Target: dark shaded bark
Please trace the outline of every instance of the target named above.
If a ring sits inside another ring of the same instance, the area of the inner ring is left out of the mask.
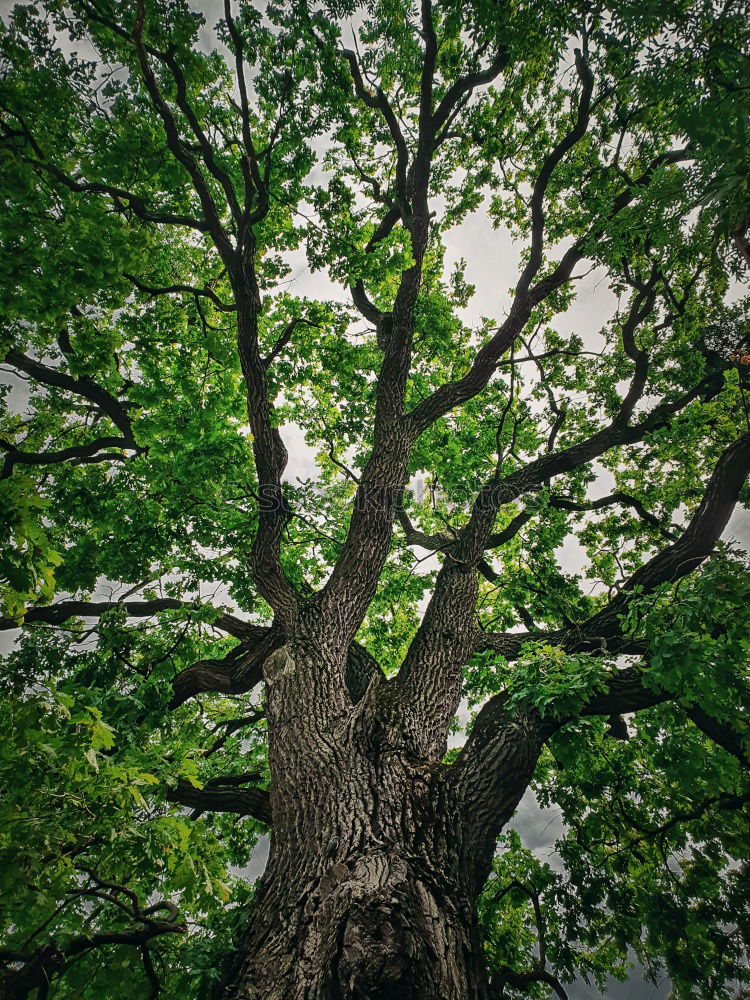
[[[91,618],[99,618],[108,611],[118,607],[124,608],[128,617],[138,618],[151,616],[166,610],[198,610],[201,606],[195,605],[173,598],[158,598],[151,600],[118,600],[98,602],[79,600],[61,601],[51,605],[31,607],[26,610],[23,617],[23,625],[42,624],[58,627],[74,617]],[[246,639],[255,635],[254,629],[265,633],[266,629],[259,629],[230,614],[220,613],[212,624],[218,629],[238,639]],[[8,630],[20,627],[17,621],[7,618],[0,618],[0,630]]]
[[[461,799],[446,767],[435,754],[426,755],[422,736],[409,726],[410,711],[400,688],[375,674],[362,700],[355,705],[344,692],[327,690],[332,670],[321,669],[329,653],[317,635],[292,638],[265,662],[271,774],[272,848],[248,924],[217,996],[233,1000],[311,998],[323,1000],[454,997],[485,998],[487,985],[476,917],[477,867],[464,827]],[[506,774],[505,809],[511,815],[526,786],[527,774],[513,769]],[[487,865],[495,845],[488,845]]]
[[[167,800],[187,806],[194,810],[192,817],[196,818],[206,811],[219,812],[231,812],[241,816],[249,815],[263,823],[270,824],[271,818],[268,791],[248,784],[252,777],[248,776],[244,781],[237,780],[233,781],[231,777],[210,781],[202,788],[198,788],[183,780],[179,781],[176,787],[167,793]],[[256,781],[261,775],[252,776]]]
[[[736,758],[746,767],[750,766],[750,756],[743,745],[740,734],[727,725],[714,718],[699,706],[696,705],[685,709],[688,718],[706,735],[714,742]]]

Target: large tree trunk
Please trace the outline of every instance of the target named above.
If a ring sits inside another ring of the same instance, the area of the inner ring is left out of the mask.
[[[435,1000],[485,998],[486,982],[474,902],[476,888],[465,861],[459,814],[440,763],[415,758],[403,704],[389,706],[391,695],[378,677],[355,707],[344,693],[333,710],[318,685],[329,672],[306,668],[307,654],[288,646],[273,655],[266,666],[273,819],[272,852],[250,917],[221,996],[235,1000]]]

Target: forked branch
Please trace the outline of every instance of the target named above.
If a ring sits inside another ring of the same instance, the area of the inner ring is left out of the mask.
[[[607,655],[644,651],[647,644],[624,633],[622,620],[634,590],[642,595],[665,583],[672,583],[694,571],[711,552],[728,521],[750,469],[750,432],[735,441],[722,453],[707,484],[702,501],[681,537],[656,555],[632,575],[615,598],[604,609],[579,626],[554,633],[510,633],[495,635],[479,632],[476,637],[476,649],[497,649],[507,659],[516,659],[526,641],[544,641],[570,651],[587,650]],[[522,795],[544,741],[570,718],[550,705],[543,719],[537,712],[521,713],[507,710],[508,692],[493,696],[480,711],[467,742],[453,766],[451,780],[467,814],[472,815],[472,848],[484,864],[488,866],[494,840]],[[622,715],[674,698],[673,694],[644,685],[642,667],[628,667],[603,676],[605,688],[590,697],[580,708],[578,715]],[[507,764],[509,759],[523,762],[520,770],[515,762],[511,777]]]

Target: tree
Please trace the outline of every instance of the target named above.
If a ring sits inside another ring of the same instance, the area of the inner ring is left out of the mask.
[[[54,0],[13,8],[2,30],[2,358],[13,375],[2,420],[3,628],[22,630],[3,664],[2,975],[7,997],[439,998],[566,997],[564,982],[625,974],[633,952],[654,976],[667,971],[678,997],[715,997],[748,982],[747,849],[750,574],[744,553],[721,540],[750,470],[748,301],[736,291],[748,260],[748,8],[744,2],[666,0],[613,4],[495,0],[253,5],[226,0],[213,36],[185,0]],[[467,264],[445,264],[452,229],[480,216],[508,234],[521,256],[513,287],[491,318],[469,325]],[[566,820],[555,865],[538,860],[508,824],[528,787]],[[560,321],[592,268],[611,292],[612,310],[597,332],[566,334]],[[315,476],[290,482],[284,436],[300,432],[315,456]],[[271,827],[271,858],[257,885],[238,875],[260,833]],[[295,296],[291,267],[303,259],[320,275],[321,297]],[[586,557],[579,575],[560,568],[559,547],[574,538]]]

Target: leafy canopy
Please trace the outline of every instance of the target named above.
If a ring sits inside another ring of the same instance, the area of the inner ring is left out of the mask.
[[[281,569],[299,593],[312,593],[327,581],[347,534],[355,491],[371,451],[387,314],[415,257],[406,218],[404,157],[418,146],[425,34],[410,2],[237,4],[204,16],[183,0],[51,0],[13,7],[0,29],[0,233],[0,356],[14,376],[3,391],[0,586],[5,627],[25,626],[3,663],[0,828],[0,959],[13,971],[44,947],[56,949],[54,997],[148,997],[204,997],[252,888],[242,871],[265,824],[237,794],[228,813],[196,794],[267,787],[266,731],[259,692],[222,687],[179,699],[175,680],[196,663],[234,664],[244,622],[259,630],[274,618],[250,568],[265,485],[248,419],[248,389],[237,347],[237,288],[221,240],[243,242],[257,280],[259,342],[276,427],[312,456],[307,478],[285,477]],[[471,324],[471,262],[447,263],[456,231],[487,219],[538,282],[549,282],[481,391],[428,422],[412,449],[393,541],[357,639],[390,675],[407,653],[438,571],[487,477],[521,477],[530,462],[590,440],[624,416],[637,431],[608,438],[498,506],[475,611],[481,631],[530,632],[518,656],[480,647],[464,668],[464,694],[472,709],[504,690],[509,711],[558,720],[532,780],[539,801],[560,808],[567,827],[552,863],[538,860],[513,830],[505,833],[480,907],[488,959],[510,995],[545,996],[563,980],[625,976],[633,952],[656,978],[667,971],[678,997],[712,997],[747,978],[747,779],[740,760],[684,717],[698,705],[747,752],[750,573],[740,551],[727,546],[689,576],[639,588],[617,610],[623,633],[643,644],[642,683],[662,701],[628,721],[629,740],[615,740],[611,719],[575,718],[623,664],[605,640],[573,652],[554,638],[605,610],[654,553],[673,543],[698,509],[712,468],[748,423],[749,302],[736,292],[748,252],[750,67],[747,4],[676,0],[601,3],[439,0],[430,13],[437,40],[433,105],[450,107],[434,138],[427,195],[432,213],[414,312],[407,411],[470,370],[479,347],[491,341],[511,300],[499,285],[481,292],[490,314]],[[612,309],[597,332],[565,332],[587,268],[611,293]],[[319,296],[295,292],[301,267],[315,275]],[[581,557],[576,573],[560,557],[572,545]],[[494,70],[456,96],[459,81]]]

